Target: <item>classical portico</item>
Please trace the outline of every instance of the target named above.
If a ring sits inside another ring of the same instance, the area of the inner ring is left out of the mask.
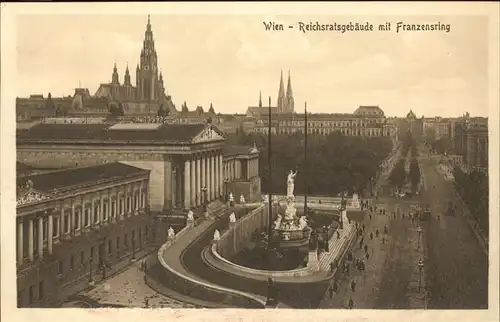
[[[220,198],[223,192],[223,149],[225,145],[225,137],[213,124],[174,124],[150,123],[138,124],[120,123],[112,124],[106,123],[90,124],[82,122],[81,124],[42,123],[25,130],[17,131],[17,156],[19,161],[28,165],[66,168],[96,165],[116,161],[151,171],[149,191],[149,204],[152,211],[168,211],[172,209],[190,209]]]

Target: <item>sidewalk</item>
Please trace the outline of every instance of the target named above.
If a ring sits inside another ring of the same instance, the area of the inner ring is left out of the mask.
[[[171,298],[161,295],[150,288],[144,281],[144,272],[138,268],[142,260],[139,260],[131,265],[124,271],[100,284],[91,290],[79,293],[101,303],[123,305],[128,307],[141,308],[194,308],[197,306],[190,304],[181,302]]]

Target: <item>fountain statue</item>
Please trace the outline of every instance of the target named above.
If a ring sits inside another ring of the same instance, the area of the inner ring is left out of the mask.
[[[174,229],[170,226],[167,232],[168,236],[169,241],[170,240],[175,238],[175,233]]]
[[[219,241],[220,239],[220,233],[218,229],[217,228],[214,232],[213,239],[215,241]]]
[[[230,214],[229,218],[229,222],[231,223],[235,223],[236,221],[236,217],[234,212]]]
[[[240,202],[241,204],[245,204],[246,203],[245,199],[243,195],[240,195]]]
[[[303,229],[307,227],[308,225],[307,220],[305,216],[301,216],[299,219],[299,228]]]
[[[297,173],[298,172],[293,172],[293,170],[290,170],[290,171],[287,178],[287,198],[294,197],[294,179]]]
[[[295,202],[294,189],[294,179],[297,173],[291,170],[287,178],[287,196],[286,200],[287,202],[285,210],[283,216],[279,215],[278,216],[275,222],[275,229],[281,232],[281,238],[284,240],[290,240],[290,232],[295,231],[301,231],[308,227],[307,221],[304,215],[299,219],[297,216],[297,211]]]

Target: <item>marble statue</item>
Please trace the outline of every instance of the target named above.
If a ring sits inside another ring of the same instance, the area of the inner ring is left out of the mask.
[[[275,195],[274,194],[272,198],[273,202],[274,203],[278,203],[278,197]]]
[[[294,179],[297,173],[298,172],[293,172],[293,170],[290,170],[290,173],[288,174],[287,181],[287,197],[291,197],[294,196]]]
[[[234,212],[230,214],[229,218],[229,222],[231,223],[235,223],[236,221],[236,217]]]
[[[175,237],[175,233],[174,229],[170,226],[167,232],[168,234],[168,239],[173,239]]]
[[[219,241],[220,239],[220,234],[219,230],[216,229],[214,232],[213,239],[215,241]]]
[[[279,214],[278,214],[276,219],[274,223],[275,225],[275,229],[276,229],[280,228],[282,219],[282,216]]]
[[[245,204],[246,203],[245,199],[243,195],[240,195],[240,202],[241,204]]]
[[[285,214],[284,219],[287,221],[291,221],[296,219],[296,209],[295,204],[293,201],[289,201],[287,205],[285,210]]]
[[[269,203],[269,195],[267,194],[265,195],[263,195],[263,202],[265,203]]]
[[[304,229],[308,226],[307,220],[305,216],[301,216],[299,219],[299,228],[303,230]]]
[[[231,191],[229,194],[229,200],[230,202],[234,202],[234,197]]]
[[[187,221],[190,222],[194,221],[194,214],[192,210],[189,210],[187,214]]]

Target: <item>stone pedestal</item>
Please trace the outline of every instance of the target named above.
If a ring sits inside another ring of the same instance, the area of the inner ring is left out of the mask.
[[[317,252],[316,250],[312,251],[309,251],[308,257],[308,261],[307,266],[309,268],[313,271],[319,271],[319,261],[318,257]]]

